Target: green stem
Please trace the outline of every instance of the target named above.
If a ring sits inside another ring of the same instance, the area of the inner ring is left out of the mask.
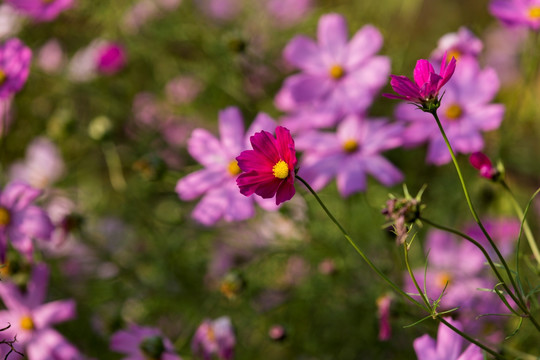
[[[454,326],[446,320],[443,318],[439,316],[437,316],[437,320],[439,321],[458,334],[470,342],[476,345],[484,350],[496,358],[496,359],[505,360],[506,358],[500,354],[481,343],[477,341],[471,337]]]
[[[525,303],[518,289],[511,272],[504,258],[482,223],[473,205],[458,163],[456,157],[440,121],[435,108],[431,113],[434,117],[446,144],[457,172],[465,197],[471,213],[474,219],[496,253],[501,263],[505,269],[512,285],[523,307],[525,307]]]
[[[501,184],[505,190],[509,193],[514,209],[519,217],[520,221],[523,221],[523,228],[525,235],[527,239],[532,252],[537,262],[537,266],[540,265],[540,252],[538,248],[531,230],[528,224],[527,220],[524,219],[524,214],[515,196],[505,181],[503,180]]]
[[[419,302],[406,293],[389,279],[386,275],[375,266],[360,249],[348,234],[341,224],[337,220],[324,204],[317,194],[303,178],[296,176],[297,179],[302,182],[315,198],[319,204],[332,221],[337,226],[344,236],[366,263],[397,292],[424,310],[424,305]],[[441,318],[439,314],[435,314],[434,318],[447,326],[459,335],[478,346],[498,359],[504,360],[504,358],[496,352],[488,347],[472,338],[449,323],[443,318]],[[427,309],[432,312],[428,301],[427,303]],[[408,268],[410,271],[410,266],[408,266],[408,259],[407,261]],[[417,289],[418,285],[414,279]],[[421,290],[419,294],[423,294]]]
[[[527,313],[526,308],[522,307],[519,301],[515,297],[515,296],[510,290],[507,286],[488,253],[485,249],[481,244],[471,237],[459,231],[436,223],[430,220],[423,217],[418,218],[423,222],[424,222],[436,228],[447,232],[452,233],[465,239],[470,242],[474,245],[481,251],[488,262],[489,265],[495,274],[497,278],[501,283],[503,287],[512,299],[519,307],[523,312]],[[508,309],[514,312],[514,309]]]
[[[426,294],[424,292],[420,287],[409,264],[409,255],[408,257],[409,244],[405,241],[403,245],[405,262],[407,270],[417,290],[425,304],[427,310],[428,308],[429,312],[433,314],[433,309]]]
[[[406,298],[418,306],[424,309],[424,306],[419,302],[406,293],[398,286],[394,283],[380,270],[375,266],[352,239],[347,232],[343,227],[332,214],[325,205],[314,190],[311,187],[302,177],[296,176],[296,178],[303,183],[310,192],[315,198],[327,215],[332,221],[339,229],[347,240],[356,251],[363,259],[373,271],[374,271],[385,281],[398,293]]]

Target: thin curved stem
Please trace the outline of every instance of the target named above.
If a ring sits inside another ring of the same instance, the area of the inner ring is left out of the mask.
[[[435,109],[431,113],[434,117],[446,144],[457,172],[465,197],[471,213],[475,221],[476,222],[494,250],[506,271],[510,281],[523,307],[525,307],[525,302],[521,295],[521,293],[518,289],[507,263],[482,223],[473,205],[467,188],[454,152],[444,130]]]
[[[322,201],[317,194],[311,187],[302,177],[296,176],[297,179],[302,182],[315,198],[327,215],[332,221],[339,229],[347,240],[356,251],[363,259],[373,271],[374,271],[385,281],[397,292],[418,306],[424,308],[422,304],[405,292],[398,286],[393,282],[379,269],[375,266],[352,239],[347,232],[328,209]]]

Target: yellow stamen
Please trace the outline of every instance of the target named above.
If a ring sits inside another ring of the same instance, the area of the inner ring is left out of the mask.
[[[352,153],[356,151],[356,149],[357,151],[359,146],[357,141],[353,139],[349,139],[343,143],[343,150],[348,153]]]
[[[438,286],[443,287],[444,287],[450,284],[452,280],[451,274],[450,274],[447,272],[443,272],[439,274],[438,274],[436,278],[436,282]]]
[[[7,78],[7,74],[2,70],[0,68],[0,85],[4,83],[5,82]]]
[[[207,336],[208,340],[213,343],[216,342],[216,338],[214,330],[210,324],[208,327]]]
[[[534,6],[530,8],[528,13],[529,17],[533,20],[537,20],[540,19],[540,6]]]
[[[342,66],[336,64],[331,67],[329,72],[331,77],[337,80],[341,78],[345,75],[345,71]]]
[[[11,219],[11,218],[10,214],[8,210],[2,207],[0,207],[0,227],[2,226],[6,226],[10,223]]]
[[[460,118],[462,116],[463,112],[462,108],[458,105],[456,104],[452,104],[446,109],[446,113],[445,114],[448,119],[453,120]]]
[[[34,328],[34,323],[31,317],[27,315],[25,316],[23,316],[20,321],[20,327],[25,330],[33,330]]]
[[[241,173],[241,170],[239,166],[238,167],[238,162],[235,160],[233,160],[229,163],[228,168],[228,172],[233,176],[235,176]]]
[[[276,178],[283,179],[287,178],[289,174],[289,168],[286,162],[282,160],[279,160],[273,167],[272,172],[273,170],[273,174]]]
[[[447,52],[447,61],[452,61],[450,60],[454,57],[457,61],[460,58],[461,54],[461,52],[460,51],[456,49],[453,49]]]

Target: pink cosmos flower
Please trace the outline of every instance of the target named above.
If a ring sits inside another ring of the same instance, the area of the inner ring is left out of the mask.
[[[449,61],[453,58],[458,59],[463,56],[470,56],[477,58],[481,52],[483,47],[482,41],[478,38],[466,27],[460,27],[457,33],[449,33],[443,36],[439,39],[437,48],[433,52],[431,56],[432,60],[440,64],[444,60]],[[444,57],[446,53],[446,59]]]
[[[340,114],[362,112],[366,110],[371,104],[375,95],[385,83],[390,69],[390,60],[386,57],[375,55],[381,47],[383,42],[382,36],[376,28],[370,25],[366,25],[354,35],[349,43],[346,19],[342,16],[337,14],[329,14],[321,17],[318,24],[318,41],[316,42],[305,36],[297,36],[291,40],[284,50],[284,59],[302,72],[287,78],[276,98],[276,107],[286,111],[297,110],[301,107],[314,106],[318,109],[336,112]]]
[[[266,8],[271,15],[277,20],[276,22],[278,26],[289,26],[297,22],[303,18],[313,5],[311,0],[267,0],[266,4]]]
[[[481,132],[497,129],[501,124],[504,113],[504,106],[499,104],[490,104],[499,89],[499,83],[497,75],[492,68],[480,69],[478,62],[472,58],[462,58],[451,83],[449,83],[445,91],[444,101],[440,106],[438,113],[442,125],[453,148],[454,152],[467,154],[479,151],[484,147],[484,143]],[[415,146],[428,141],[427,162],[437,165],[442,165],[451,161],[451,157],[438,127],[431,114],[419,111],[407,104],[400,104],[396,109],[396,118],[407,123],[407,128],[404,133],[405,146]]]
[[[60,43],[57,39],[52,39],[48,41],[41,47],[37,56],[37,65],[44,71],[48,73],[53,74],[59,72],[63,67],[66,61],[65,56]]]
[[[400,99],[409,101],[422,106],[423,109],[431,111],[433,106],[437,108],[439,104],[439,99],[438,97],[440,89],[451,79],[456,67],[456,61],[453,57],[447,65],[446,60],[447,56],[445,54],[441,63],[440,72],[436,74],[434,68],[427,60],[421,59],[417,61],[414,71],[414,82],[405,76],[391,75],[391,85],[393,89],[398,95],[385,93],[383,96],[393,99]]]
[[[392,299],[392,295],[386,294],[376,299],[377,310],[377,314],[379,321],[379,328],[378,339],[381,341],[388,341],[391,337],[390,311]]]
[[[25,182],[34,187],[40,189],[44,189],[49,187],[55,182],[63,176],[65,170],[65,166],[59,150],[53,142],[47,138],[43,137],[38,137],[31,142],[26,151],[26,156],[24,160],[14,163],[9,170],[9,176],[11,180],[19,180]]]
[[[445,325],[441,323],[438,328],[437,341],[426,334],[416,339],[413,344],[418,360],[482,360],[484,357],[481,350],[478,346],[471,344],[463,351],[462,350],[464,339],[459,335]],[[462,327],[460,323],[449,318],[444,319],[459,329]]]
[[[160,330],[148,327],[143,327],[131,324],[127,330],[121,330],[112,335],[110,347],[113,351],[125,354],[125,359],[134,360],[160,359],[161,360],[182,360],[175,352],[174,347],[170,340],[162,336]]]
[[[366,174],[370,174],[386,186],[391,186],[403,181],[403,174],[379,153],[383,151],[398,147],[403,143],[402,136],[403,128],[402,124],[389,124],[386,120],[378,119],[367,119],[354,115],[349,115],[338,126],[336,133],[312,131],[297,137],[297,148],[304,151],[299,172],[299,176],[305,179],[316,192],[321,189],[336,176],[338,190],[342,196],[347,197],[354,193],[365,190],[367,183]]]
[[[98,71],[103,74],[110,75],[114,74],[121,70],[125,66],[127,59],[126,53],[124,49],[121,45],[116,43],[111,42],[103,44],[97,51],[96,56],[96,66]]]
[[[4,99],[21,90],[27,79],[29,74],[30,63],[32,56],[32,51],[17,38],[13,38],[7,40],[0,45],[0,99]]]
[[[55,330],[51,328],[52,325],[75,318],[75,302],[71,300],[59,300],[43,304],[46,296],[46,290],[49,277],[48,268],[43,264],[36,264],[25,292],[21,292],[17,285],[11,282],[5,281],[0,282],[0,295],[7,309],[0,312],[0,322],[3,328],[6,324],[11,324],[10,328],[0,333],[1,338],[10,339],[16,337],[15,349],[26,354],[29,360],[46,360],[50,359],[67,360],[82,360],[83,358],[75,347],[71,344]]]
[[[480,152],[475,152],[470,155],[469,160],[472,166],[478,170],[481,176],[488,179],[492,179],[497,173],[497,169],[493,166],[491,160],[484,153]]]
[[[525,26],[535,31],[540,31],[540,0],[492,0],[489,6],[490,13],[505,24],[511,26]]]
[[[56,18],[59,14],[61,12],[73,6],[75,0],[7,0],[5,1],[26,15],[32,18],[36,21],[42,22],[45,21],[50,21]]]
[[[236,342],[233,328],[229,317],[224,316],[213,320],[206,319],[198,328],[192,340],[191,346],[193,354],[197,358],[205,360],[210,360],[214,359],[221,360],[231,360],[234,356],[234,349]]]
[[[193,218],[205,225],[212,225],[222,218],[226,221],[235,221],[244,220],[254,215],[253,198],[248,198],[239,193],[236,183],[236,179],[242,170],[235,157],[244,150],[249,148],[248,136],[258,130],[265,129],[270,130],[275,128],[275,122],[267,114],[260,113],[245,134],[241,112],[237,108],[231,107],[219,112],[219,124],[221,141],[204,129],[195,129],[188,141],[188,152],[205,167],[180,179],[176,186],[176,191],[180,198],[185,201],[192,200],[204,194],[203,198],[195,208],[192,214]],[[275,209],[275,205],[261,199],[255,198],[258,203],[266,209]]]
[[[293,140],[288,129],[278,126],[276,129],[276,139],[270,133],[264,130],[253,135],[250,139],[253,149],[244,151],[236,158],[238,165],[243,172],[236,180],[241,193],[247,197],[255,193],[263,198],[271,198],[276,197],[276,205],[289,200],[294,196],[295,192],[294,184],[295,174],[295,167],[297,162],[294,144]]]
[[[50,219],[42,209],[32,204],[35,199],[41,194],[41,191],[21,182],[15,181],[9,183],[0,193],[0,261],[4,262],[6,254],[8,239],[12,245],[31,262],[33,251],[33,239],[36,238],[44,240],[49,240],[54,227]]]

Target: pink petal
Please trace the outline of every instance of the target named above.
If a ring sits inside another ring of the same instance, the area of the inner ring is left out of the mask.
[[[221,145],[217,138],[206,130],[198,128],[193,131],[188,141],[188,150],[191,156],[197,160],[198,162],[207,167],[217,164],[223,164],[227,162],[224,155],[225,155]]]
[[[399,183],[403,181],[404,177],[401,171],[391,163],[382,156],[374,156],[365,160],[365,166],[366,172],[373,176],[381,183],[386,186],[392,186]]]
[[[440,359],[435,350],[435,341],[428,335],[426,334],[414,340],[413,345],[414,349],[419,360],[429,360]]]
[[[32,316],[36,326],[36,328],[41,329],[48,327],[54,324],[62,322],[73,319],[76,315],[75,306],[76,306],[75,301],[71,300],[57,300],[59,301],[50,302],[42,305],[37,308],[33,309]]]
[[[225,172],[226,170],[222,168],[218,168],[214,166],[213,168],[203,169],[190,174],[182,178],[177,182],[175,190],[181,199],[185,201],[193,200],[206,192],[222,183],[227,176]]]
[[[295,193],[295,189],[294,184],[288,181],[282,181],[282,182],[278,189],[277,188],[276,197],[276,205],[278,205],[284,202],[289,200],[293,197]]]
[[[325,71],[324,63],[322,62],[317,44],[310,38],[303,36],[296,36],[288,43],[284,50],[284,58],[292,65],[307,72],[319,73]]]
[[[450,359],[457,359],[460,353],[463,342],[462,337],[457,334],[452,330],[445,325],[441,323],[438,329],[436,350],[439,357],[442,357]],[[458,328],[461,329],[461,326],[458,322],[454,321],[450,318],[445,318],[449,323]]]
[[[348,48],[348,56],[346,62],[347,69],[352,69],[358,66],[366,59],[372,56],[378,52],[382,46],[383,42],[382,36],[378,29],[371,25],[365,25],[355,34],[349,43]]]
[[[422,87],[422,85],[428,82],[431,74],[434,73],[434,69],[432,65],[427,60],[421,59],[417,61],[417,62],[413,73],[415,82],[418,87]]]
[[[226,150],[231,156],[235,156],[244,150],[244,122],[241,114],[238,108],[234,107],[229,107],[219,112],[218,116],[219,122],[219,127],[222,146],[223,144],[223,150]]]
[[[256,152],[261,154],[267,160],[265,160],[273,165],[277,163],[280,159],[279,153],[277,149],[276,139],[268,132],[263,130],[263,131],[256,133],[252,136],[250,138],[251,143],[253,148]]]
[[[342,51],[346,47],[348,39],[348,34],[347,23],[344,17],[338,14],[329,14],[321,16],[319,21],[317,33],[319,46],[327,53],[332,54],[336,54]]]

